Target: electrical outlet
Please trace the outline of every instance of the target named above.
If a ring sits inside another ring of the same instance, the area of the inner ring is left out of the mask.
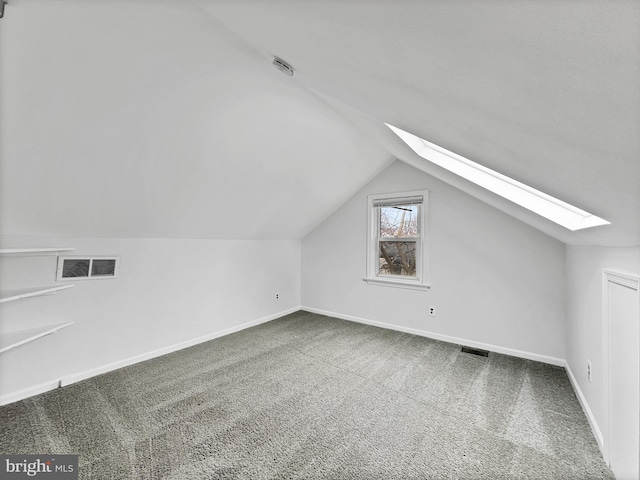
[[[436,316],[436,311],[435,306],[431,306],[431,304],[428,308],[428,315],[434,317]]]
[[[590,360],[587,360],[587,377],[589,382],[592,382],[592,371],[591,364]]]
[[[277,291],[275,294],[275,300],[278,301],[279,299],[279,294]]]

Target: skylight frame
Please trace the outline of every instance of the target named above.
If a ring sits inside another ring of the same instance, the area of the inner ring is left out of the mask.
[[[422,158],[451,172],[557,224],[572,231],[610,224],[610,222],[509,177],[432,143],[392,125],[384,123],[388,127],[416,153]]]

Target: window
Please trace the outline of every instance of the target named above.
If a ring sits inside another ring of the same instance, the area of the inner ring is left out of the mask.
[[[119,257],[59,257],[57,269],[57,280],[74,279],[72,280],[87,279],[110,278],[116,278],[119,267]]]
[[[533,188],[427,141],[410,133],[388,124],[386,125],[415,152],[424,159],[437,165],[519,205],[572,231],[598,226],[611,224],[605,220]]]
[[[367,283],[419,289],[429,288],[427,282],[425,238],[428,190],[391,194],[369,195],[368,200],[369,215],[368,220],[367,274],[365,279]]]

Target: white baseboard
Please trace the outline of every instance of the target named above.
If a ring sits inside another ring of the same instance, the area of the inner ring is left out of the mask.
[[[354,316],[341,314],[314,308],[302,306],[301,310],[350,321],[376,326],[383,328],[435,339],[450,343],[472,347],[512,356],[541,362],[557,366],[565,366],[566,363],[564,359],[508,348],[456,337],[441,334],[387,323]]]
[[[600,449],[604,457],[604,448],[603,435],[596,420],[576,379],[569,365],[565,360],[564,366],[576,395],[585,414]]]
[[[0,406],[6,405],[27,398],[55,389],[59,387],[59,380],[52,380],[20,390],[1,395],[0,398]]]
[[[105,365],[78,373],[73,374],[60,379],[46,382],[21,390],[4,394],[0,396],[0,406],[15,402],[26,398],[52,390],[56,388],[65,386],[140,362],[177,351],[186,348],[258,325],[281,317],[299,311],[301,307],[295,307],[265,317],[203,336],[185,341]]]

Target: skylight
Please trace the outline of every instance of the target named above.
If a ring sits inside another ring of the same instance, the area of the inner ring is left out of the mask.
[[[481,165],[389,124],[385,124],[413,150],[421,157],[443,168],[511,201],[572,231],[603,225],[610,224],[610,222],[589,213]]]

